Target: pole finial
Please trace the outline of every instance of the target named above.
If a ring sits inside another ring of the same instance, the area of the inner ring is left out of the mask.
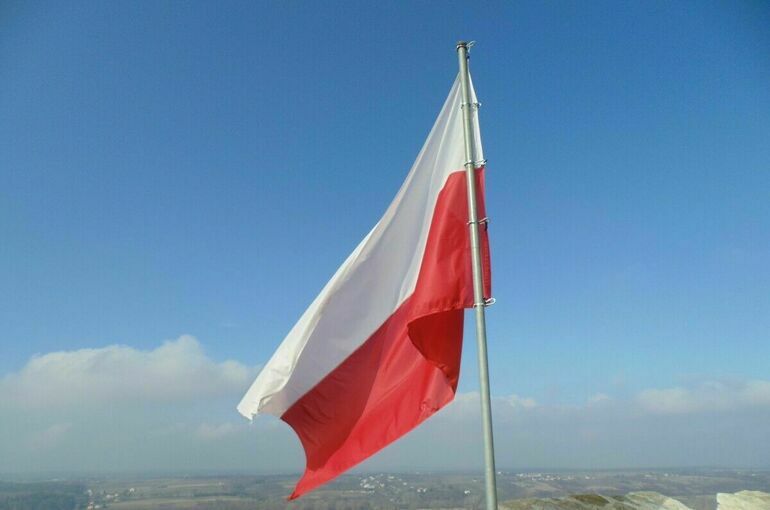
[[[471,47],[473,47],[475,43],[475,41],[466,41],[462,40],[457,43],[456,48],[459,52],[459,50],[464,47],[469,54]]]

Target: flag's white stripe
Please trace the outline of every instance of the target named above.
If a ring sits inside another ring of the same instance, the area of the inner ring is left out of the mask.
[[[430,134],[400,190],[382,218],[337,271],[292,329],[258,376],[238,406],[240,413],[249,418],[260,412],[281,416],[289,407],[333,370],[373,334],[376,330],[414,291],[436,202],[448,176],[464,167],[464,146],[462,122],[460,82],[457,78]],[[477,135],[476,158],[482,159],[480,139]]]

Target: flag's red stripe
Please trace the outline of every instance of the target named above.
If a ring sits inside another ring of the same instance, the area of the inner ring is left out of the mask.
[[[456,172],[450,175],[437,200],[415,291],[364,344],[286,411],[282,417],[299,436],[306,454],[307,466],[291,497],[295,498],[334,478],[408,432],[453,399],[459,375],[463,325],[463,309],[473,306],[473,294],[469,238],[467,224],[467,192],[464,172]],[[485,279],[485,296],[489,296],[489,262],[486,229],[482,227],[482,244]],[[484,217],[483,170],[477,170],[479,217]]]

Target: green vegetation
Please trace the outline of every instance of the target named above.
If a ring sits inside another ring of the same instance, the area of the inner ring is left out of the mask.
[[[88,503],[88,497],[85,486],[81,483],[57,482],[21,483],[0,482],[0,510],[80,510],[85,509]]]
[[[597,494],[580,494],[572,496],[572,497],[580,502],[597,506],[603,506],[609,503],[609,501],[603,497]]]

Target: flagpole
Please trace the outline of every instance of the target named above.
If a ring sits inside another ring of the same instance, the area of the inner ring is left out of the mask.
[[[468,210],[474,295],[474,308],[476,320],[476,332],[484,447],[486,510],[497,510],[496,470],[495,466],[488,364],[485,313],[486,302],[483,292],[483,278],[479,234],[479,221],[477,211],[475,172],[477,162],[474,148],[475,138],[473,131],[472,112],[479,105],[471,102],[471,96],[468,63],[469,58],[468,53],[469,43],[461,40],[456,47],[458,56],[460,77],[462,89],[462,101],[465,154],[465,166],[468,196]]]

